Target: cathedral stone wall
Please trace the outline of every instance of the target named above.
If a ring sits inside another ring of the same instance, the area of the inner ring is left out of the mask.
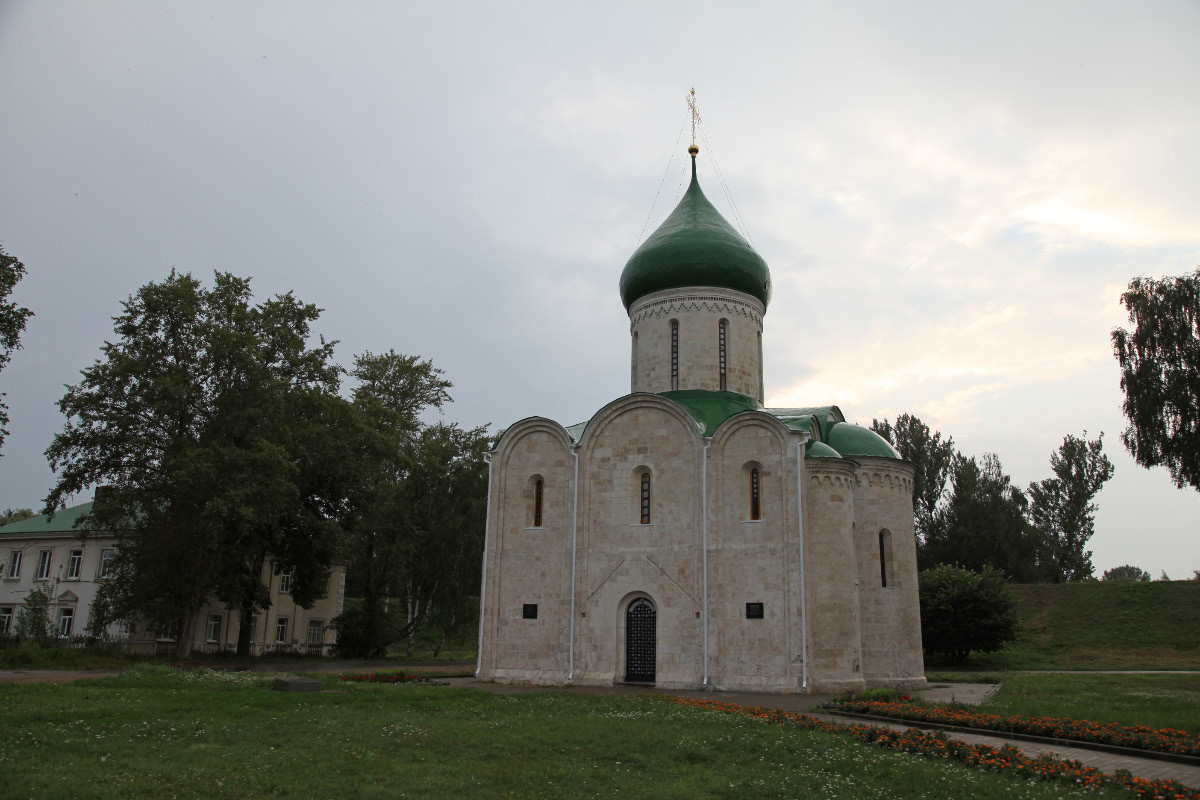
[[[766,414],[744,414],[720,427],[710,447],[711,518],[709,536],[712,670],[711,681],[716,688],[727,690],[796,691],[800,647],[797,594],[799,564],[796,546],[797,514],[795,503],[795,436]],[[751,517],[751,472],[759,469],[759,520]],[[747,617],[747,603],[762,603],[762,619]]]
[[[700,452],[702,439],[695,423],[679,406],[657,396],[633,395],[612,403],[593,418],[581,442],[580,490],[582,528],[578,563],[579,641],[575,680],[580,683],[609,683],[625,677],[625,614],[628,604],[639,597],[648,597],[657,609],[657,684],[666,687],[695,687],[701,685],[703,668],[701,508]],[[650,474],[651,511],[649,524],[640,523],[640,475]]]
[[[913,467],[907,463],[881,458],[859,458],[856,479],[860,501],[856,510],[856,525],[862,629],[863,670],[867,685],[906,687],[924,685],[923,655],[921,649],[915,538],[911,498]]]
[[[819,693],[861,688],[864,684],[862,670],[860,612],[857,580],[859,568],[854,535],[855,508],[857,503],[854,462],[844,459],[807,459],[805,466],[805,556],[807,572],[806,588],[808,608],[810,690]]]
[[[726,390],[763,400],[763,387],[761,347],[763,304],[755,298],[732,290],[696,286],[684,292],[674,291],[657,292],[640,299],[630,310],[633,347],[631,392],[661,392],[692,389],[720,391],[719,322],[726,319]],[[671,364],[671,321],[678,322],[679,382],[673,387]]]
[[[547,421],[529,420],[516,424],[506,434],[507,445],[493,458],[489,538],[486,560],[485,608],[491,612],[484,629],[486,668],[496,679],[549,684],[562,683],[567,672],[572,506],[571,482],[572,468],[568,437],[562,428]],[[533,516],[535,480],[543,480],[542,524],[535,527]],[[527,619],[524,615],[525,604],[536,605],[536,619]]]

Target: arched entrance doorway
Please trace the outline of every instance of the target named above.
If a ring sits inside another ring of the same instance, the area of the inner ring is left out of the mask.
[[[656,678],[656,609],[652,602],[645,598],[637,598],[629,604],[626,613],[626,661],[625,680],[631,682],[654,683]]]

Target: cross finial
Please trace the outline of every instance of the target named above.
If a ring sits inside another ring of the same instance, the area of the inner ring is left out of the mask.
[[[686,99],[691,113],[692,142],[688,149],[689,153],[694,160],[700,149],[696,144],[696,125],[701,121],[695,99],[695,89],[693,87]]]

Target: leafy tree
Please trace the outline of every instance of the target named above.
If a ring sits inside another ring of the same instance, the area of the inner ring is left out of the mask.
[[[24,603],[18,611],[15,626],[15,632],[18,639],[32,639],[38,642],[44,642],[54,637],[55,633],[50,611],[53,599],[51,590],[48,584],[42,584],[31,589]]]
[[[1048,578],[1053,582],[1078,581],[1091,577],[1094,570],[1090,551],[1084,549],[1094,532],[1095,495],[1113,475],[1113,466],[1103,452],[1103,433],[1093,441],[1086,440],[1086,430],[1083,437],[1078,438],[1068,434],[1057,452],[1052,454],[1050,461],[1054,477],[1030,484],[1029,491],[1031,521],[1052,548],[1052,556],[1047,563],[1053,568]]]
[[[0,526],[2,526],[29,519],[35,516],[34,512],[30,508],[16,509],[9,508],[0,514]]]
[[[115,319],[116,342],[102,345],[103,357],[83,371],[81,383],[69,387],[59,404],[68,421],[46,452],[58,481],[45,501],[49,513],[89,486],[103,484],[83,525],[116,533],[120,544],[96,607],[109,619],[138,619],[161,629],[179,631],[177,654],[188,653],[197,610],[210,595],[239,608],[242,624],[239,653],[249,648],[249,616],[269,603],[260,575],[269,555],[276,571],[293,570],[292,599],[307,607],[324,591],[337,540],[332,509],[340,508],[342,463],[350,458],[331,422],[347,417],[348,404],[336,396],[340,369],[330,363],[333,343],[306,344],[319,310],[285,294],[252,306],[249,280],[218,272],[210,290],[188,275],[172,272],[166,280],[141,287]]]
[[[948,436],[943,442],[941,433],[933,431],[917,417],[906,413],[898,415],[894,428],[886,418],[881,422],[873,419],[871,429],[890,442],[905,460],[916,465],[913,486],[913,497],[916,533],[920,542],[927,537],[938,509],[945,495],[955,453],[953,438]]]
[[[925,540],[919,543],[918,558],[922,569],[942,565],[958,565],[977,571],[989,567],[1004,572],[1019,582],[1039,582],[1048,570],[1049,549],[1043,537],[1027,520],[1028,500],[1020,489],[1013,486],[995,454],[987,453],[979,460],[956,454],[951,467],[950,498],[936,511]]]
[[[945,564],[918,573],[923,648],[927,654],[944,658],[951,663],[963,663],[971,652],[993,652],[1016,638],[1018,627],[1014,600],[1001,572],[986,566],[978,572]]]
[[[1172,580],[1164,570],[1160,572],[1160,576],[1157,580],[1161,582],[1169,582]]]
[[[1124,412],[1130,424],[1122,433],[1122,441],[1136,461],[1144,467],[1166,466],[1178,488],[1187,485],[1200,490],[1200,268],[1191,274],[1157,279],[1135,277],[1121,297],[1134,330],[1114,329],[1110,335],[1121,372],[1120,385],[1125,394]]]
[[[360,381],[353,395],[365,447],[356,506],[360,511],[349,524],[351,560],[347,578],[348,592],[361,595],[361,603],[350,604],[335,624],[339,631],[338,650],[346,655],[382,656],[391,642],[412,637],[434,608],[450,623],[468,613],[464,606],[477,591],[482,553],[483,511],[486,505],[486,467],[482,456],[491,446],[484,429],[463,430],[454,425],[422,423],[420,414],[450,402],[450,384],[430,362],[390,351],[379,355],[367,353],[357,357],[351,375]]]
[[[6,367],[11,358],[13,351],[20,348],[20,336],[26,327],[27,319],[34,315],[29,309],[19,306],[14,302],[7,300],[16,285],[26,273],[26,268],[20,261],[5,252],[0,245],[0,372]],[[0,447],[2,447],[8,431],[5,427],[9,421],[8,408],[3,402],[4,393],[0,393]]]
[[[1105,571],[1102,575],[1101,581],[1128,581],[1147,582],[1151,581],[1151,575],[1146,571],[1138,567],[1131,565],[1122,565]]]

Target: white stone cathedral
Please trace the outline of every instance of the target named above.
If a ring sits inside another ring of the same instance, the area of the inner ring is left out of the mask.
[[[499,682],[549,685],[641,683],[670,688],[822,693],[884,685],[912,688],[924,685],[912,502],[913,467],[875,432],[846,422],[837,406],[779,409],[763,408],[762,335],[772,285],[766,263],[711,205],[698,185],[693,145],[691,186],[670,216],[633,254],[620,277],[620,291],[632,325],[631,393],[612,401],[586,422],[566,428],[553,420],[531,416],[508,427],[492,456],[481,602],[479,677]]]

